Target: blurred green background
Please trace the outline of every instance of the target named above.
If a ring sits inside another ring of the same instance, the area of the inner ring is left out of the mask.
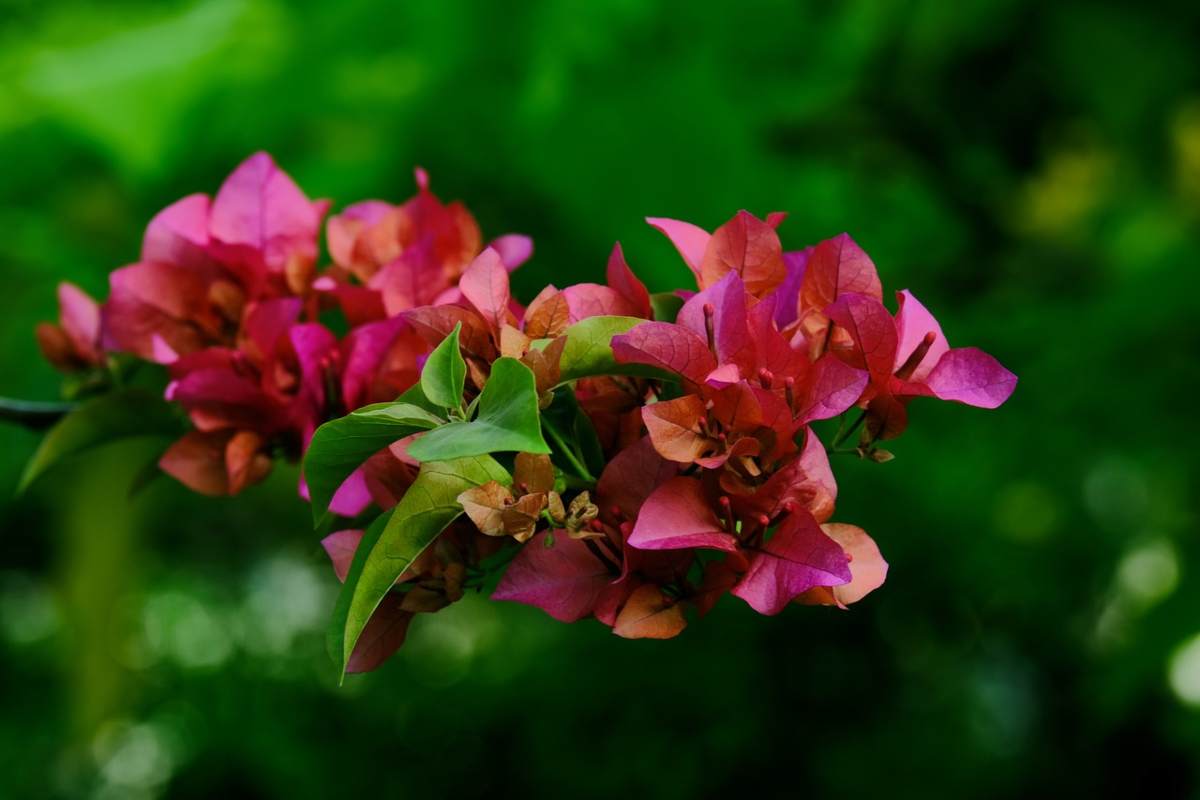
[[[144,444],[119,445],[63,467],[22,498],[11,495],[37,435],[0,427],[0,796],[79,798],[605,796],[724,797],[755,793],[829,797],[1200,796],[1200,549],[1194,401],[1200,385],[1200,57],[1200,5],[1187,2],[684,2],[303,2],[224,0],[150,3],[0,2],[0,264],[4,275],[0,395],[52,399],[59,379],[39,357],[31,330],[54,313],[54,283],[66,278],[102,295],[109,270],[135,259],[144,225],[156,210],[190,191],[210,191],[250,151],[268,148],[311,195],[348,201],[410,196],[414,163],[428,167],[438,194],[467,201],[488,236],[514,230],[534,235],[538,252],[515,280],[524,300],[544,284],[599,278],[614,239],[654,291],[688,284],[682,261],[640,218],[663,214],[714,227],[740,208],[793,212],[780,233],[793,249],[847,229],[874,258],[888,289],[911,287],[941,318],[951,342],[987,348],[1022,378],[1013,400],[996,413],[919,401],[891,464],[839,462],[839,518],[871,530],[893,567],[887,585],[849,612],[798,608],[763,619],[732,597],[673,642],[620,641],[594,621],[562,626],[535,609],[473,598],[416,625],[404,650],[381,671],[337,687],[320,638],[337,587],[295,492],[294,467],[234,500],[205,500],[162,480],[130,504],[125,493]]]

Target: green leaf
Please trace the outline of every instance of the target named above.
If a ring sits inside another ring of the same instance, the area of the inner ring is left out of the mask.
[[[21,492],[47,471],[64,459],[121,439],[140,437],[160,437],[167,439],[181,435],[185,428],[174,410],[160,395],[141,389],[128,389],[107,394],[88,400],[66,415],[49,430],[26,467],[17,489]]]
[[[462,492],[492,480],[507,484],[512,479],[497,462],[488,456],[469,458],[423,464],[417,478],[394,509],[376,520],[365,533],[356,552],[337,602],[329,634],[330,650],[343,673],[360,635],[375,610],[399,577],[413,562],[462,511],[456,497]]]
[[[490,375],[479,399],[479,414],[472,422],[455,422],[438,427],[413,442],[408,449],[408,455],[422,462],[447,460],[506,451],[549,453],[549,448],[542,437],[539,421],[538,398],[533,373],[523,364],[514,358],[502,357],[493,363]]]
[[[684,303],[684,299],[672,292],[663,292],[650,295],[650,299],[654,320],[674,323]]]
[[[566,459],[580,461],[588,474],[595,476],[601,473],[605,465],[605,461],[601,444],[592,422],[580,406],[572,388],[568,386],[560,386],[554,392],[554,399],[550,406],[541,412],[543,425],[558,432],[568,445],[574,448],[570,454],[563,454]],[[556,434],[551,433],[552,440]],[[570,434],[569,438],[564,434]]]
[[[370,405],[320,426],[314,435],[304,459],[303,470],[310,494],[314,521],[317,525],[324,519],[333,496],[348,476],[372,455],[396,441],[419,431],[431,429],[442,423],[442,419],[414,404],[397,402]]]
[[[566,328],[567,341],[561,360],[561,383],[584,377],[603,375],[629,375],[645,377],[674,378],[668,373],[642,364],[618,364],[614,358],[610,341],[614,335],[624,333],[646,320],[634,317],[612,316],[599,316],[585,319]]]
[[[419,381],[398,397],[395,402],[414,405],[429,412],[435,416],[442,417],[445,415],[445,410],[430,401],[423,392],[420,382]]]
[[[420,385],[427,399],[441,408],[456,409],[461,407],[466,375],[466,364],[461,354],[459,345],[460,321],[446,338],[431,352],[421,372]]]

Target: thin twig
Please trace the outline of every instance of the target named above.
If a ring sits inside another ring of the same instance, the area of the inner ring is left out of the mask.
[[[0,421],[12,423],[33,430],[43,430],[53,425],[75,408],[75,404],[67,402],[43,402],[29,401],[7,398],[0,398]]]
[[[542,421],[545,429],[560,449],[576,471],[577,475],[592,484],[596,482],[595,478],[567,444],[563,437],[548,418],[543,417]]]

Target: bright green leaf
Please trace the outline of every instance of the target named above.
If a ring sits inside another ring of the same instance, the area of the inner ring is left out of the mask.
[[[27,465],[20,481],[18,491],[22,491],[48,470],[64,459],[117,440],[138,437],[160,437],[167,439],[183,434],[183,423],[174,410],[160,395],[140,389],[128,389],[99,396],[81,404],[49,429],[37,450]]]
[[[533,373],[517,359],[504,357],[496,360],[479,399],[477,419],[470,422],[455,422],[436,428],[413,442],[408,449],[408,455],[422,462],[446,460],[506,451],[549,453],[549,449],[542,437],[539,421],[538,398]]]
[[[584,319],[568,327],[565,332],[567,339],[561,361],[561,383],[584,377],[603,375],[632,375],[646,377],[671,377],[668,373],[640,364],[618,364],[614,358],[610,341],[614,335],[624,333],[646,320],[633,317],[611,316],[599,316]]]
[[[420,382],[418,381],[398,397],[395,402],[400,403],[405,403],[417,406],[437,416],[444,416],[445,410],[430,401],[423,392]]]
[[[421,372],[420,385],[425,396],[433,403],[442,408],[455,409],[460,408],[465,384],[466,364],[461,354],[459,344],[460,323],[456,324],[454,329],[430,354]]]
[[[380,517],[367,531],[359,545],[337,602],[329,636],[330,647],[343,673],[359,637],[373,613],[400,576],[413,562],[463,510],[455,498],[464,491],[492,480],[508,484],[512,477],[488,455],[423,464],[416,480],[409,488],[393,511]]]
[[[444,421],[415,404],[398,402],[370,405],[341,418],[330,421],[317,428],[304,459],[304,473],[311,497],[314,521],[318,523],[322,520],[335,493],[348,476],[372,455],[396,441],[419,431],[432,429]]]

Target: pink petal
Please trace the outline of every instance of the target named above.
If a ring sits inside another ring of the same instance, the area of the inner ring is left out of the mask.
[[[459,286],[464,296],[484,318],[495,331],[499,331],[509,316],[508,306],[510,295],[508,273],[498,253],[490,248],[484,250],[467,268],[460,279]]]
[[[506,269],[511,273],[527,261],[532,256],[534,248],[532,238],[518,234],[508,234],[496,238],[487,247],[493,249],[498,253]]]
[[[670,479],[653,492],[642,505],[634,528],[627,541],[628,546],[648,550],[668,550],[698,548],[710,548],[731,552],[737,551],[737,540],[726,532],[710,506],[699,481],[693,478],[680,476]]]
[[[869,376],[867,372],[844,363],[832,353],[826,353],[812,365],[798,391],[797,422],[803,423],[836,417],[856,404],[868,386]]]
[[[349,325],[353,327],[384,319],[388,316],[380,291],[364,286],[347,284],[337,284],[330,279],[329,283],[318,287],[316,283],[322,283],[327,279],[319,278],[314,284],[314,289],[332,294],[339,306]]]
[[[834,586],[847,583],[852,579],[847,557],[840,546],[825,534],[811,516],[801,511],[788,516],[759,552],[751,558],[749,569],[731,593],[741,598],[762,615],[778,614],[796,597],[815,586]]]
[[[303,388],[309,398],[321,405],[324,403],[325,372],[328,367],[328,357],[333,351],[337,343],[336,337],[320,323],[305,323],[292,326],[287,332],[289,340],[295,353],[300,368]]]
[[[683,608],[677,600],[669,598],[660,587],[653,584],[644,584],[630,594],[623,607],[614,620],[613,633],[618,636],[630,639],[648,638],[653,639],[669,639],[679,634],[686,626]]]
[[[98,347],[100,338],[101,316],[100,308],[96,301],[74,284],[63,282],[58,285],[57,294],[60,312],[60,322],[76,351],[88,361],[98,358]]]
[[[365,404],[376,374],[397,336],[408,327],[402,316],[361,325],[351,330],[344,342],[344,366],[342,370],[341,385],[344,404],[348,411]]]
[[[684,327],[674,324],[658,322],[645,322],[636,326],[627,333],[612,337],[613,354],[617,362],[646,364],[679,374],[696,385],[702,384],[707,376],[716,368],[717,364],[705,341]]]
[[[712,321],[714,342],[718,360],[721,365],[732,363],[737,364],[743,375],[753,375],[755,371],[755,350],[748,326],[746,310],[747,296],[742,280],[736,272],[728,272],[721,279],[688,300],[678,313],[676,324],[684,326],[703,341],[707,338],[707,324],[705,308],[711,306],[714,311]]]
[[[188,267],[204,267],[209,261],[207,249],[209,244],[209,197],[204,194],[193,194],[179,200],[158,213],[148,224],[143,240],[141,260]]]
[[[414,614],[402,609],[403,596],[395,593],[388,593],[384,598],[363,629],[346,666],[346,673],[359,673],[371,671],[382,665],[403,643]]]
[[[837,495],[837,486],[831,471],[824,447],[812,429],[806,429],[804,445],[800,453],[782,465],[750,496],[733,496],[734,508],[739,517],[763,514],[770,518],[775,518],[784,513],[789,505],[808,511],[818,521],[826,520],[832,515]]]
[[[771,294],[747,310],[747,324],[755,353],[754,364],[769,370],[774,377],[773,387],[777,389],[784,385],[787,377],[797,378],[805,374],[809,367],[808,355],[804,349],[793,348],[790,342],[779,330],[775,321],[777,298],[775,294]],[[758,378],[756,373],[746,377]]]
[[[201,368],[190,372],[175,382],[171,398],[186,409],[197,428],[206,431],[235,428],[266,431],[276,429],[287,422],[281,416],[279,407],[252,381],[228,370],[209,368]]]
[[[204,336],[190,320],[200,313],[198,306],[207,300],[207,285],[202,277],[192,270],[155,262],[143,262],[120,268],[110,274],[110,294],[101,311],[102,342],[104,349],[132,353],[148,360],[156,360],[153,338],[156,334],[167,343],[172,351],[182,354],[197,350],[205,344]]]
[[[885,384],[893,369],[897,346],[897,334],[894,321],[881,302],[873,297],[858,293],[848,292],[841,294],[837,300],[825,309],[826,315],[849,332],[854,344],[853,351],[835,351],[854,367],[868,370],[874,382]]]
[[[431,241],[424,240],[407,248],[397,257],[385,265],[370,278],[369,287],[380,292],[386,315],[392,316],[414,308],[434,303],[439,294],[448,288],[443,267],[434,256]]]
[[[737,364],[731,363],[727,363],[715,369],[705,377],[704,384],[710,387],[720,389],[741,382],[743,377]]]
[[[282,270],[293,256],[309,262],[315,261],[317,254],[317,239],[322,206],[311,202],[288,175],[278,168],[272,158],[265,152],[259,152],[246,159],[223,183],[212,204],[209,226],[210,235],[227,255],[237,254],[244,258],[252,254],[253,261],[274,270]]]
[[[567,303],[570,323],[574,323],[587,318],[599,316],[644,316],[632,302],[614,289],[592,283],[583,283],[569,286],[560,293]]]
[[[547,532],[535,536],[523,546],[508,568],[491,597],[495,600],[515,601],[538,607],[560,622],[572,622],[591,614],[599,596],[614,577],[600,560],[596,558],[582,541],[573,539],[560,532],[551,547],[545,547]]]
[[[430,181],[428,173],[423,167],[418,166],[414,168],[414,178],[419,192],[424,193],[429,191]]]
[[[355,262],[355,247],[361,233],[367,228],[379,222],[390,211],[395,207],[389,203],[378,200],[367,200],[349,206],[340,213],[329,218],[326,227],[326,242],[331,257],[336,264],[348,268]]]
[[[815,432],[810,428],[806,428],[804,444],[799,457],[805,481],[809,482],[821,492],[828,497],[830,506],[836,501],[837,493],[837,484],[831,468],[826,449]]]
[[[877,544],[864,530],[856,526],[839,523],[831,523],[821,526],[827,535],[840,545],[851,558],[849,566],[852,577],[851,582],[832,587],[833,595],[838,605],[844,607],[856,602],[885,583],[889,565],[882,556]]]
[[[701,266],[711,235],[701,228],[690,223],[664,218],[647,217],[645,221],[669,238],[695,276],[699,286]]]
[[[334,494],[329,506],[329,510],[340,516],[351,518],[363,512],[372,503],[372,496],[369,490],[364,469],[360,467],[350,474]]]
[[[177,266],[153,262],[141,262],[117,269],[110,274],[110,297],[126,297],[159,310],[174,318],[183,319],[196,315],[207,301],[207,283],[203,276],[193,270]]]
[[[344,582],[354,557],[355,553],[364,534],[362,529],[347,529],[334,532],[325,537],[321,542],[322,546],[329,557],[338,580]]]
[[[907,289],[896,293],[899,306],[895,319],[895,325],[898,335],[896,354],[892,371],[899,370],[921,345],[927,334],[933,333],[935,338],[917,366],[909,375],[908,380],[916,382],[923,381],[949,348],[948,343],[937,320]]]
[[[192,490],[201,494],[216,496],[229,494],[228,474],[225,463],[225,448],[232,434],[228,432],[212,433],[191,431],[170,446],[158,462],[160,468]]]
[[[801,285],[799,299],[799,311],[801,316],[811,312],[821,312],[844,293],[854,292],[882,300],[882,289],[875,266],[869,257],[845,232],[815,246],[808,260],[807,267]]]
[[[927,385],[936,397],[978,407],[992,409],[1004,403],[1015,389],[1017,377],[998,362],[995,358],[976,348],[957,348],[946,352],[928,376]]]
[[[708,243],[700,268],[701,288],[713,285],[730,271],[736,272],[744,282],[745,291],[756,297],[760,297],[773,290],[785,279],[787,272],[782,255],[782,246],[773,227],[744,210],[715,231]]]
[[[597,502],[606,512],[616,505],[628,519],[635,519],[643,503],[655,489],[677,473],[678,465],[661,457],[647,435],[620,452],[606,465],[599,479],[596,489]]]
[[[179,359],[179,355],[173,347],[160,335],[156,333],[151,335],[151,355],[149,360],[156,363],[167,365],[173,364]]]
[[[775,321],[781,330],[793,322],[797,317],[797,310],[799,294],[806,270],[808,260],[814,248],[808,247],[801,251],[785,252],[783,257],[787,275],[774,292],[777,302],[775,310]]]
[[[268,300],[260,302],[251,307],[245,316],[243,334],[247,341],[244,347],[252,358],[262,361],[271,356],[282,338],[299,317],[302,310],[303,302],[300,298],[288,297]]]
[[[634,316],[650,319],[653,315],[648,289],[635,275],[629,267],[619,243],[616,243],[610,255],[606,270],[606,280],[609,286],[626,299],[632,307]]]

